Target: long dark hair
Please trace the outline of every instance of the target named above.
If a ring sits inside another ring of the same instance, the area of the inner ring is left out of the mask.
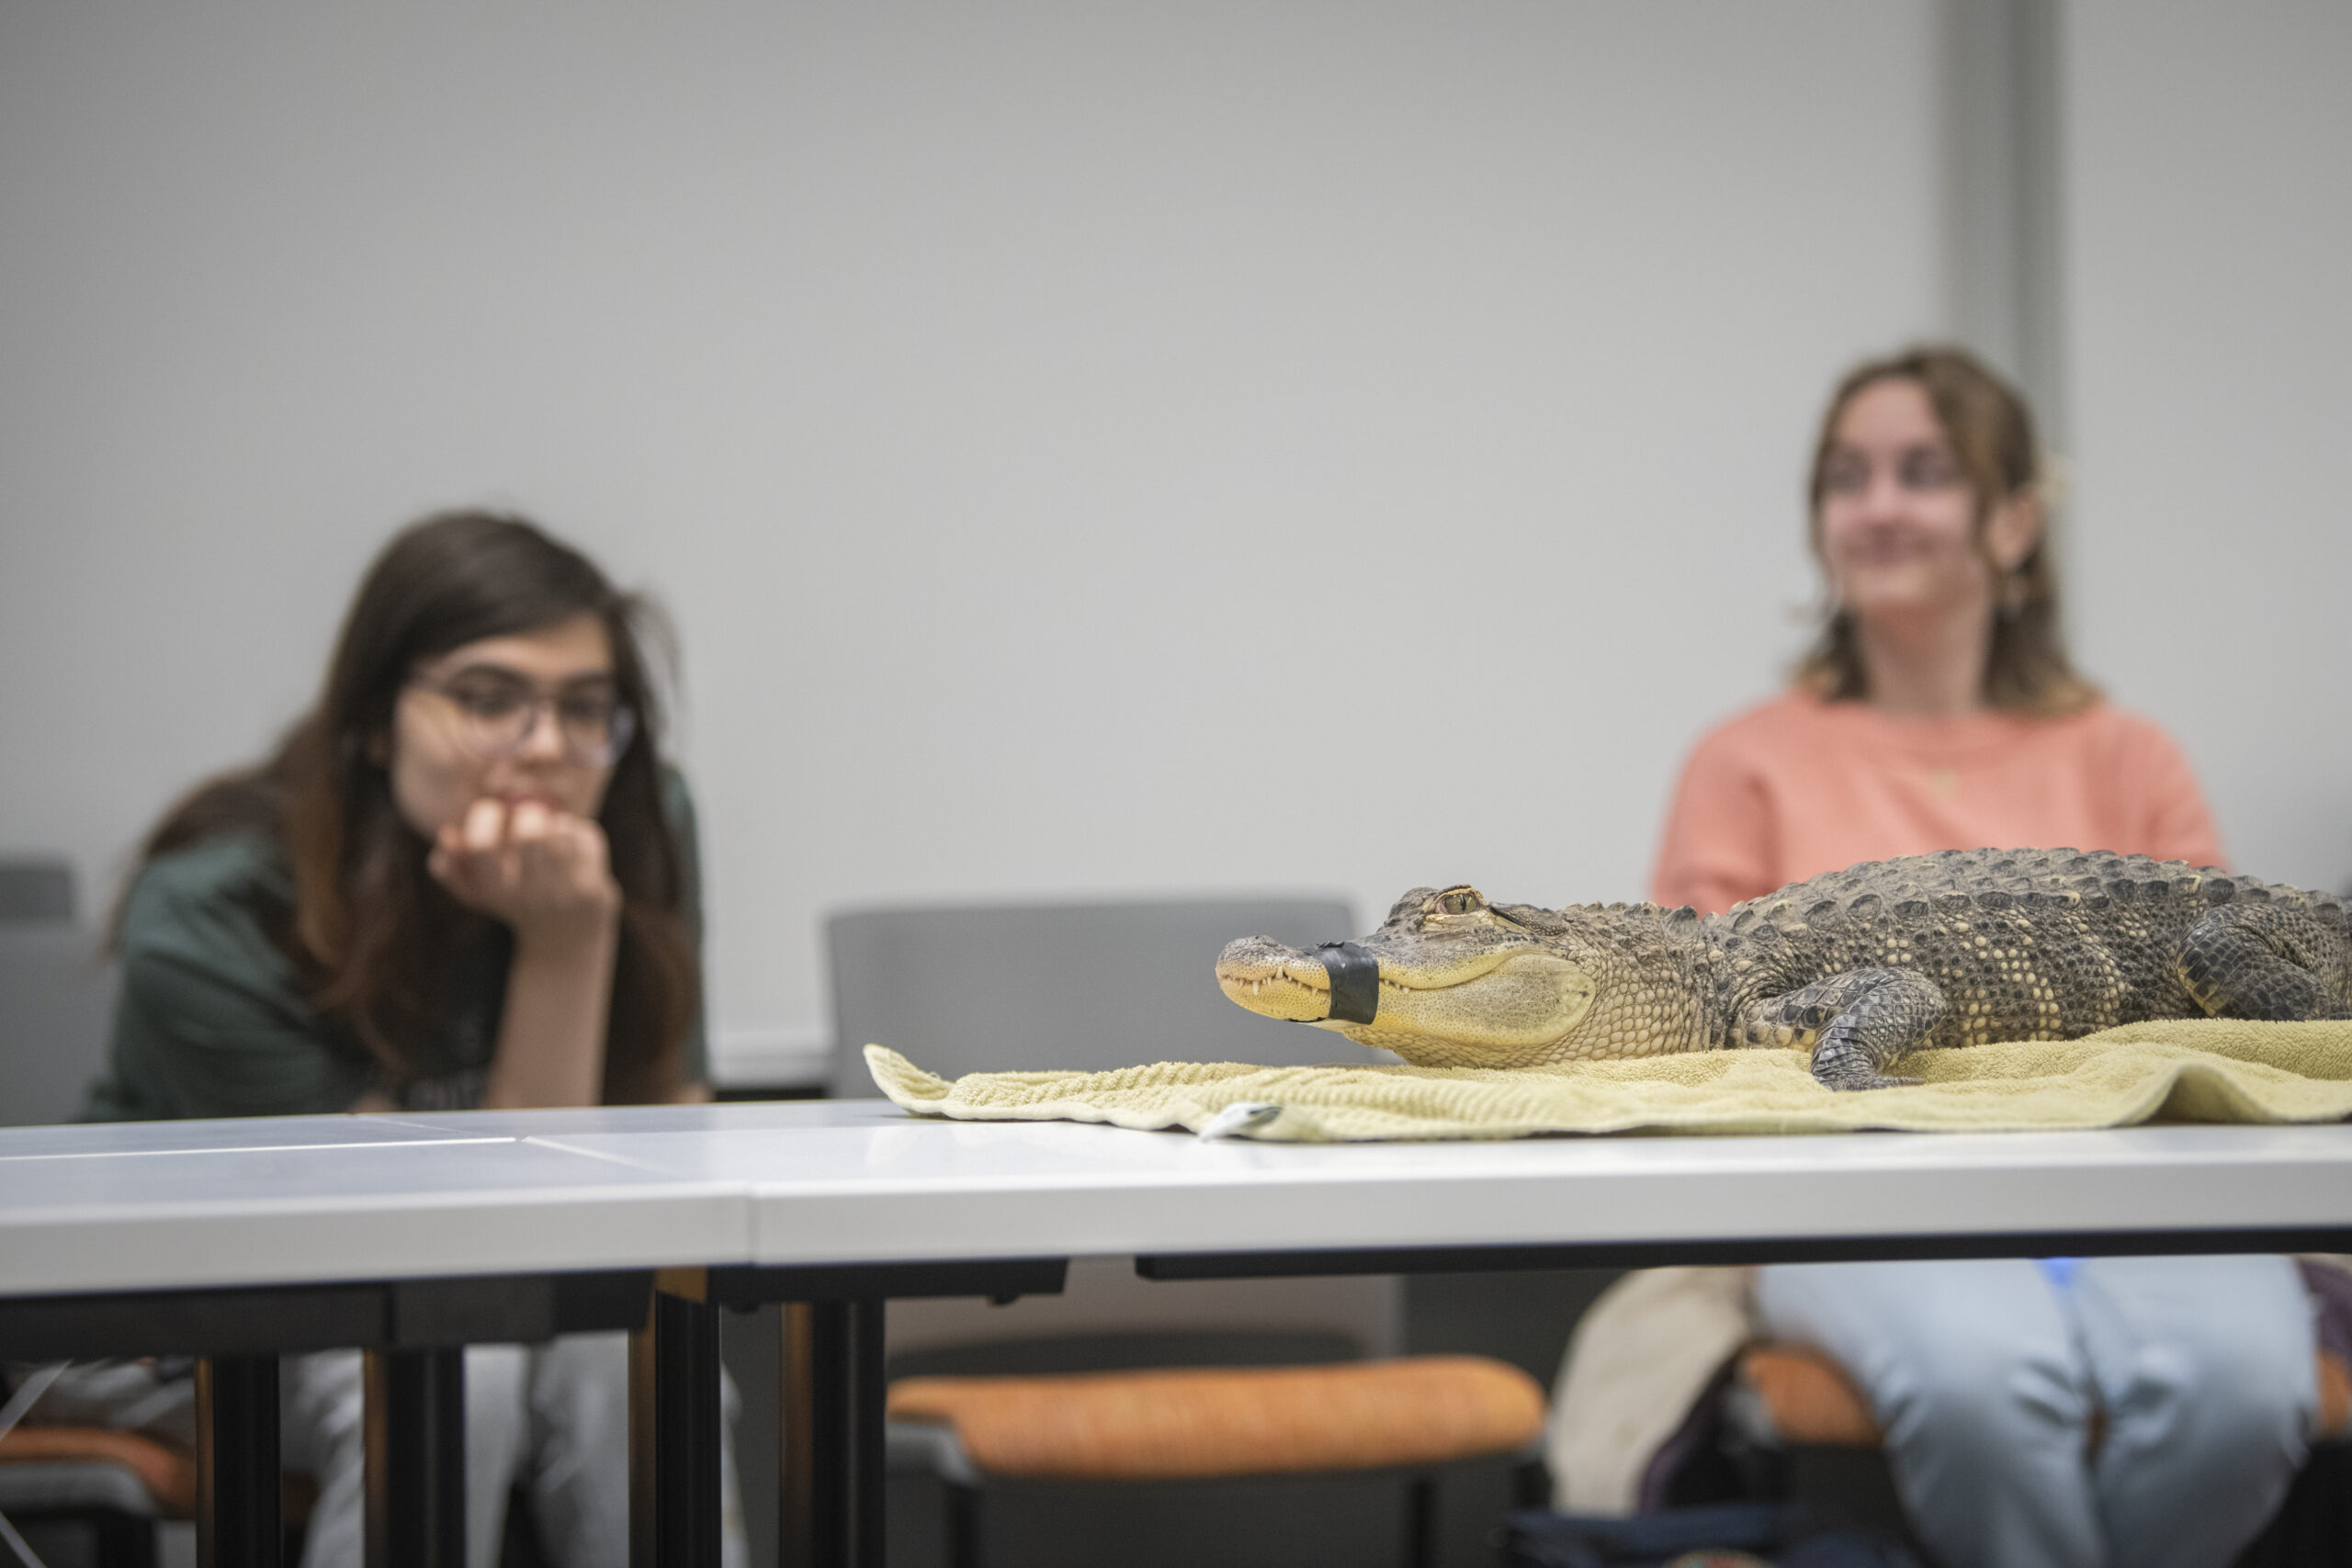
[[[391,795],[385,751],[397,698],[417,662],[486,637],[529,633],[593,614],[608,634],[616,694],[640,719],[628,746],[615,761],[599,814],[623,903],[607,1033],[603,1096],[606,1103],[669,1100],[678,1087],[680,1049],[699,1001],[699,968],[684,914],[684,852],[663,810],[663,772],[655,745],[662,708],[639,631],[668,644],[661,621],[639,597],[618,592],[590,559],[522,518],[478,510],[432,514],[396,534],[367,571],[343,624],[318,701],[262,765],[207,783],[170,810],[143,843],[140,863],[222,831],[263,828],[280,836],[293,874],[294,905],[276,932],[322,1015],[349,1030],[395,1084],[412,1080],[449,1022],[449,977],[460,952],[497,938],[496,923],[458,905],[424,870],[428,845],[400,816]]]
[[[1975,498],[1974,529],[1981,547],[1989,516],[2003,501],[2043,488],[2042,458],[2028,406],[2019,393],[1974,356],[1958,348],[1928,346],[1859,365],[1842,379],[1824,413],[1808,480],[1809,528],[1818,555],[1821,509],[1838,424],[1855,396],[1883,379],[1910,379],[1922,388]],[[2078,712],[2098,699],[2098,689],[2073,671],[2060,627],[2058,587],[2046,529],[2030,552],[2002,584],[1984,672],[1983,696],[1995,708],[2030,716],[2053,717]],[[1835,610],[1796,671],[1797,682],[1830,701],[1867,698],[1867,675],[1851,615]]]

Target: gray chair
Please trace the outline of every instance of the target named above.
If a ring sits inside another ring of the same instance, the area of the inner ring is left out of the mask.
[[[104,1060],[115,977],[97,932],[75,919],[74,880],[70,863],[52,858],[0,859],[0,1125],[50,1124],[72,1119]],[[159,1505],[132,1470],[95,1460],[0,1463],[0,1512],[40,1538],[94,1542],[96,1561],[118,1568],[153,1563]]]
[[[1056,1068],[1109,1069],[1159,1060],[1241,1061],[1275,1065],[1392,1060],[1330,1032],[1250,1014],[1226,998],[1213,979],[1214,959],[1228,941],[1255,933],[1304,946],[1361,935],[1348,903],[1337,898],[1233,898],[1152,902],[871,909],[836,914],[827,922],[834,1035],[833,1094],[841,1098],[876,1093],[859,1052],[865,1043],[884,1043],[930,1070],[954,1076],[974,1071]]]
[[[107,1461],[0,1463],[0,1515],[16,1527],[45,1563],[86,1562],[96,1568],[155,1568],[161,1556],[161,1535],[170,1526],[153,1496],[130,1470]]]
[[[71,1120],[103,1065],[116,978],[97,931],[76,919],[71,866],[57,859],[0,861],[0,1125],[47,1124]]]

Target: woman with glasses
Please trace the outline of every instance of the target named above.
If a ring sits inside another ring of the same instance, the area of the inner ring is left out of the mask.
[[[169,812],[149,838],[117,920],[123,976],[107,1072],[92,1092],[91,1117],[137,1119],[673,1101],[708,1099],[701,1017],[694,820],[681,783],[658,757],[656,698],[639,639],[647,611],[582,556],[521,519],[466,511],[427,518],[395,536],[366,574],[342,627],[317,704],[261,765],[205,784]],[[584,1336],[538,1347],[476,1347],[467,1356],[469,1562],[497,1562],[507,1488],[519,1480],[530,1495],[539,1539],[558,1563],[617,1566],[628,1561],[626,1347],[621,1336]],[[362,1561],[362,1374],[356,1351],[290,1359],[286,1377],[287,1456],[322,1483],[303,1562],[317,1568]]]
[[[2023,400],[1968,355],[1930,348],[1859,366],[1836,391],[1823,420],[1810,478],[1811,540],[1835,606],[1792,690],[1704,736],[1685,768],[1657,860],[1654,897],[1713,910],[1862,860],[1977,847],[2072,847],[2212,863],[2222,857],[2211,818],[2182,752],[2155,725],[2111,707],[2070,666],[2059,634],[2055,581],[2045,544],[2039,454]],[[2316,1412],[2312,1307],[2292,1261],[2247,1256],[1772,1266],[1756,1271],[1754,1317],[1765,1335],[1826,1349],[1859,1385],[1883,1431],[1894,1481],[1924,1542],[1947,1567],[2222,1568],[2264,1527],[2303,1459]]]
[[[655,700],[636,630],[644,612],[582,556],[518,519],[465,512],[429,518],[397,535],[370,568],[346,616],[317,704],[262,766],[208,784],[169,812],[149,839],[119,919],[124,980],[108,1073],[94,1092],[93,1115],[115,1119],[638,1102],[704,1097],[691,814],[654,747]]]

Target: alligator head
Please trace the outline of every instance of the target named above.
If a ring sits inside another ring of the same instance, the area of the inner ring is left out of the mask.
[[[1493,906],[1473,887],[1458,886],[1442,889],[1417,888],[1403,896],[1379,930],[1360,941],[1302,951],[1260,936],[1228,943],[1216,962],[1217,979],[1226,995],[1252,1012],[1337,1031],[1359,1043],[1388,1050],[1414,1063],[1433,1066],[1518,1066],[1589,1054],[1570,1043],[1592,1008],[1600,978],[1573,943],[1564,942],[1560,914],[1524,906]]]

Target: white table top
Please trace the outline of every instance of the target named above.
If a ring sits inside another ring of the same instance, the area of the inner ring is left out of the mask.
[[[0,1295],[693,1265],[740,1253],[748,1225],[748,1200],[740,1183],[679,1181],[503,1131],[446,1130],[393,1118],[341,1116],[0,1129]]]
[[[2352,1127],[2164,1126],[2089,1133],[1547,1139],[1500,1144],[1260,1145],[1059,1122],[960,1123],[913,1118],[876,1100],[0,1129],[0,1293],[20,1294],[685,1265],[906,1262],[1054,1256],[2094,1233],[2352,1226]]]

